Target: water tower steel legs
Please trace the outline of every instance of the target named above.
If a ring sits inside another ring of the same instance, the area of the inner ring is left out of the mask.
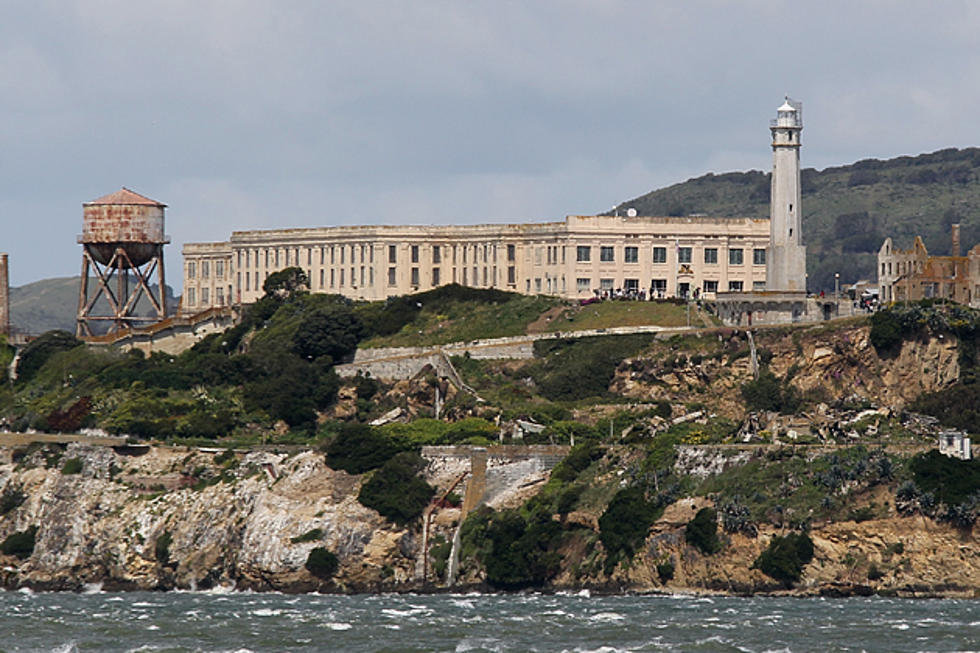
[[[87,244],[83,248],[82,272],[76,330],[77,336],[93,336],[91,325],[98,322],[111,322],[110,333],[132,328],[163,320],[166,316],[165,285],[163,262],[163,245],[158,245],[152,257],[141,266],[136,266],[123,247],[117,247],[111,259],[104,265],[100,265],[96,257]],[[139,300],[145,295],[156,316],[140,316],[135,313]],[[110,314],[94,311],[100,296],[105,298]],[[96,289],[93,295],[89,298],[88,285],[90,270],[95,273]],[[156,270],[158,278],[160,296],[155,295],[151,289],[150,282]],[[136,283],[130,291],[129,278],[131,273]],[[112,288],[112,275],[117,275],[115,293]]]

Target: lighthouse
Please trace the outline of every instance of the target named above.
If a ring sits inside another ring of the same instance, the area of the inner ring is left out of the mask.
[[[802,243],[801,216],[800,152],[802,124],[802,103],[787,98],[777,110],[777,118],[770,122],[773,156],[773,166],[771,182],[770,227],[770,243],[767,249],[766,274],[766,291],[804,292],[806,288],[806,250]]]

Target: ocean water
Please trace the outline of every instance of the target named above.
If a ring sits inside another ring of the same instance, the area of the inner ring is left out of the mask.
[[[980,651],[980,600],[905,600],[881,598],[821,599],[639,596],[539,595],[376,595],[342,596],[201,592],[149,593],[106,593],[94,590],[87,593],[0,592],[0,651],[191,651],[504,652],[748,651],[755,652],[856,651]]]

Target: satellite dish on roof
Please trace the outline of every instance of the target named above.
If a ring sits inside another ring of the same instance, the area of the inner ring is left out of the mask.
[[[637,216],[637,212],[635,208],[629,208],[627,211],[627,216],[630,217],[635,217]]]

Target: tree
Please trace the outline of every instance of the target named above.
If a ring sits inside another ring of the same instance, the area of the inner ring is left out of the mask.
[[[363,332],[362,323],[346,303],[336,303],[320,307],[304,318],[298,327],[292,341],[292,348],[302,359],[313,360],[323,356],[328,356],[335,361],[340,360],[354,352]]]
[[[711,555],[720,551],[722,546],[717,533],[717,513],[713,508],[705,507],[698,511],[695,516],[687,523],[685,530],[685,541],[707,555]]]
[[[46,362],[56,353],[69,350],[84,344],[67,331],[59,330],[53,330],[45,333],[28,344],[22,352],[17,365],[17,378],[20,383],[30,381]]]
[[[358,499],[361,504],[375,510],[383,516],[400,525],[405,525],[421,516],[436,490],[417,475],[425,465],[420,455],[412,452],[403,452],[396,455],[379,468],[361,488]]]
[[[303,292],[309,290],[309,280],[304,270],[298,267],[288,267],[270,274],[263,283],[263,289],[266,295],[275,295],[286,296],[291,295],[297,292]]]
[[[321,579],[326,580],[334,576],[339,568],[339,561],[336,555],[322,546],[311,549],[304,567],[313,575]]]

